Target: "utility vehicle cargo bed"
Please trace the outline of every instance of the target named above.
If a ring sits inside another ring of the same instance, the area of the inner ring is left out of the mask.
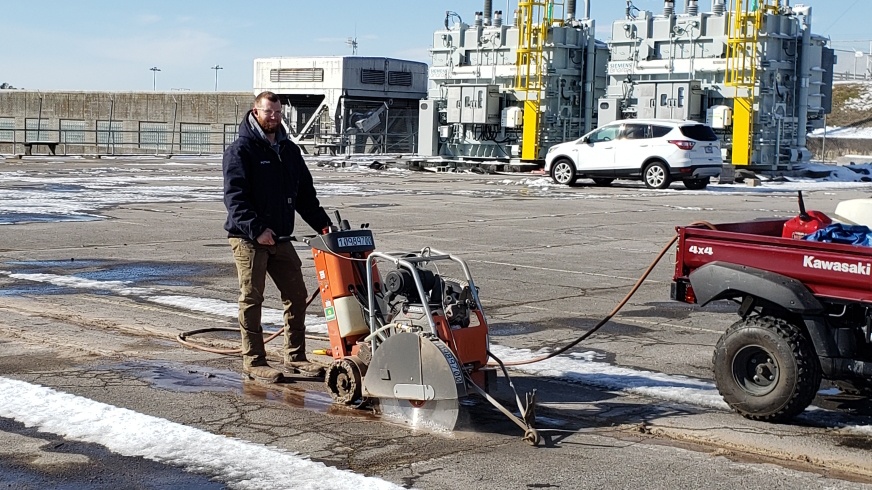
[[[687,284],[689,274],[701,266],[715,261],[750,267],[783,275],[800,281],[816,296],[826,297],[838,300],[872,302],[872,247],[817,242],[780,237],[785,219],[776,219],[714,225],[716,229],[710,229],[704,225],[685,226],[676,228],[679,235],[674,282]]]

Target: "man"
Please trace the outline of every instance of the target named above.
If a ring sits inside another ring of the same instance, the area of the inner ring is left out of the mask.
[[[239,138],[225,151],[223,159],[224,200],[228,215],[225,225],[236,264],[240,289],[238,317],[242,343],[243,372],[251,377],[273,382],[281,381],[282,373],[267,363],[261,323],[261,311],[267,273],[280,292],[284,315],[284,365],[289,371],[316,376],[322,374],[323,368],[307,361],[305,349],[305,314],[307,293],[301,270],[301,261],[292,244],[286,240],[294,231],[295,211],[316,231],[321,232],[332,224],[318,200],[311,175],[303,160],[299,147],[289,140],[281,122],[281,104],[277,95],[271,92],[263,92],[256,97],[253,107],[243,119],[239,127]]]

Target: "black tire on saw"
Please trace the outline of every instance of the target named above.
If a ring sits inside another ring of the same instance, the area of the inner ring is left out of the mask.
[[[780,318],[753,316],[735,323],[721,336],[714,351],[713,360],[715,380],[719,391],[723,398],[736,412],[749,419],[771,422],[784,422],[804,411],[815,397],[821,382],[821,370],[813,345],[802,329]]]
[[[355,365],[346,359],[336,360],[327,368],[325,378],[325,386],[336,404],[352,405],[359,404],[362,398],[362,378]]]

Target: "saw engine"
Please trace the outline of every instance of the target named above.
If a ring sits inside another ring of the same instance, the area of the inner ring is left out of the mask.
[[[506,409],[488,393],[496,384],[497,370],[490,365],[488,326],[468,265],[461,258],[429,248],[417,252],[385,253],[376,251],[373,235],[367,224],[354,230],[336,213],[337,223],[327,233],[308,239],[314,258],[333,360],[327,370],[325,383],[335,403],[357,406],[376,404],[383,416],[397,418],[414,426],[453,430],[459,417],[459,400],[472,394],[480,395],[495,406],[525,431],[524,439],[531,444],[539,443],[539,435],[533,427],[535,392],[526,395],[525,403],[515,392],[520,417]],[[459,272],[455,278],[443,275],[440,269]],[[503,374],[508,378],[507,370],[500,364]]]

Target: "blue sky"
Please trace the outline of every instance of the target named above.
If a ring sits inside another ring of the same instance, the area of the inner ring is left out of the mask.
[[[396,57],[427,62],[433,32],[442,27],[446,10],[457,12],[465,22],[472,22],[474,12],[483,8],[483,0],[373,0],[366,2],[347,0],[294,1],[255,3],[224,0],[153,0],[146,2],[75,0],[8,1],[3,2],[0,29],[0,81],[32,90],[151,90],[154,82],[158,90],[214,91],[217,64],[218,90],[251,90],[254,57],[284,56],[351,55],[345,40],[356,35],[359,55]],[[869,0],[806,0],[799,2],[813,7],[814,32],[831,37],[837,49],[869,51],[872,34],[867,26],[872,10]],[[625,0],[591,0],[592,17],[596,19],[601,40],[607,40],[610,23],[624,16]],[[634,0],[636,7],[660,13],[663,0]],[[518,0],[493,0],[494,10],[515,10]],[[700,0],[700,10],[710,11],[711,0]],[[583,13],[584,0],[578,0],[577,13]],[[860,43],[843,43],[848,40],[867,40]],[[685,1],[676,0],[679,12]],[[148,70],[157,66],[161,72]]]

